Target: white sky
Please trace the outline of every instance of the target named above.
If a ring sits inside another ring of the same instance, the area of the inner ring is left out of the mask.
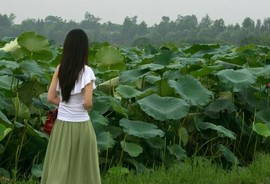
[[[79,22],[84,19],[85,12],[88,12],[97,17],[101,18],[101,22],[106,22],[110,21],[114,23],[122,24],[126,16],[131,17],[138,16],[138,23],[145,21],[148,26],[160,23],[162,16],[168,16],[172,20],[176,20],[177,16],[180,15],[185,16],[195,14],[199,22],[207,13],[213,21],[220,18],[224,20],[226,25],[238,23],[241,24],[246,17],[249,17],[255,21],[258,19],[264,20],[265,18],[270,17],[270,0],[0,0],[0,15],[14,13],[16,16],[15,23],[21,23],[21,21],[30,18],[39,19],[44,19],[49,15],[58,16],[67,21],[72,20]]]

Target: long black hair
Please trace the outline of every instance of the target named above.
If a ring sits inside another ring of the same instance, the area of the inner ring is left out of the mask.
[[[71,94],[72,89],[73,89],[81,71],[83,70],[85,65],[87,65],[88,61],[88,49],[89,45],[88,42],[88,38],[86,34],[83,30],[79,29],[72,29],[67,35],[64,42],[62,56],[58,74],[60,88],[61,88],[62,101],[68,102]]]

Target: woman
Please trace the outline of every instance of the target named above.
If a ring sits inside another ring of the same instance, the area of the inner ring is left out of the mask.
[[[88,38],[84,31],[80,29],[74,29],[68,33],[64,42],[61,63],[57,68],[53,76],[48,92],[48,102],[58,106],[58,115],[51,133],[45,157],[41,184],[99,184],[101,183],[98,159],[98,155],[96,137],[90,119],[88,111],[90,111],[92,106],[92,98],[93,90],[95,87],[95,76],[91,68],[87,66],[88,58]]]

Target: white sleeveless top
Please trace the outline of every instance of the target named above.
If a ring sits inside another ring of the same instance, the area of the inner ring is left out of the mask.
[[[83,103],[84,105],[84,95],[82,90],[83,90],[86,85],[92,81],[93,81],[93,89],[95,89],[95,82],[96,78],[93,71],[90,67],[85,65],[84,69],[85,70],[80,73],[79,78],[76,82],[71,94],[70,98],[68,102],[62,102],[61,90],[60,89],[59,81],[58,81],[56,90],[60,93],[60,103],[58,109],[58,114],[57,119],[64,121],[76,122],[80,122],[89,120],[90,118],[88,111],[84,108]]]

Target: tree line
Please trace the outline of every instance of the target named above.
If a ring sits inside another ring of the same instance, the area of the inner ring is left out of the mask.
[[[205,16],[199,21],[195,15],[177,16],[176,20],[171,20],[168,16],[163,16],[160,22],[152,26],[148,26],[144,21],[138,23],[137,16],[131,17],[125,17],[122,25],[113,23],[109,21],[101,24],[101,18],[95,16],[88,12],[86,12],[83,20],[79,22],[71,20],[67,21],[58,16],[49,15],[44,19],[39,19],[29,18],[18,24],[13,23],[16,17],[12,12],[10,15],[0,14],[0,39],[7,39],[10,37],[16,37],[24,32],[33,31],[46,37],[53,42],[57,44],[62,44],[66,34],[70,29],[77,28],[81,28],[85,30],[88,35],[91,42],[107,42],[113,45],[122,46],[142,46],[147,44],[158,45],[166,43],[172,43],[179,45],[202,43],[206,44],[211,43],[216,43],[230,45],[243,45],[253,43],[259,45],[263,45],[270,46],[270,18],[265,18],[263,21],[259,19],[255,21],[248,17],[245,18],[242,23],[240,23],[226,25],[223,19],[212,20],[208,15]]]

